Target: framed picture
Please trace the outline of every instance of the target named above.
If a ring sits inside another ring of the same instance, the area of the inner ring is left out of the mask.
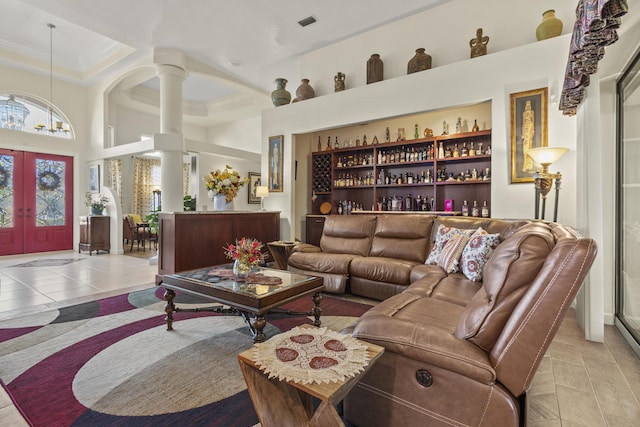
[[[527,153],[528,149],[548,146],[548,126],[547,122],[548,98],[548,87],[510,94],[511,153],[511,183],[522,183],[533,182],[533,176],[538,167],[533,160]]]
[[[89,189],[90,193],[99,193],[100,191],[99,176],[99,165],[90,165],[89,168]]]
[[[261,204],[261,198],[256,196],[256,191],[257,187],[262,185],[261,182],[261,174],[254,172],[249,172],[248,195],[248,204]]]
[[[269,137],[269,176],[268,180],[270,192],[283,192],[283,172],[282,168],[283,156],[283,135],[275,136]]]

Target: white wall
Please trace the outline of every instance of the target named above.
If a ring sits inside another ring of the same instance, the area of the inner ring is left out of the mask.
[[[240,120],[222,125],[212,127],[207,130],[207,142],[221,146],[233,148],[256,153],[261,153],[262,147],[260,141],[260,116],[256,117]]]
[[[298,103],[267,110],[263,113],[262,132],[263,153],[267,152],[268,136],[283,134],[285,143],[284,182],[284,193],[273,193],[265,203],[269,207],[280,207],[287,222],[281,231],[283,238],[299,237],[300,231],[291,225],[307,212],[295,211],[296,199],[310,197],[308,193],[293,192],[294,147],[292,143],[295,135],[420,112],[439,110],[491,100],[492,154],[492,216],[508,218],[532,218],[534,209],[533,184],[510,184],[510,126],[509,93],[544,87],[550,87],[549,124],[549,146],[565,146],[572,150],[551,168],[562,172],[564,176],[559,209],[559,221],[571,225],[576,224],[575,175],[576,165],[575,118],[563,116],[558,110],[559,80],[563,76],[569,41],[568,35],[556,38],[456,63],[409,75],[400,76],[384,81],[318,97]],[[354,52],[346,57],[333,57],[327,49],[307,56],[304,62],[321,64],[330,60],[351,63],[361,56]],[[262,169],[264,175],[267,170],[267,159],[263,156]],[[360,54],[370,50],[368,46],[360,47]],[[299,163],[298,175],[302,174]],[[437,126],[434,132],[441,133]]]

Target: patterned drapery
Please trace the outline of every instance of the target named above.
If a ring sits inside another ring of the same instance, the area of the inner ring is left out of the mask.
[[[190,177],[190,172],[191,164],[189,163],[183,163],[183,196],[185,196],[189,195]]]
[[[119,198],[120,205],[122,206],[123,202],[122,185],[122,160],[120,159],[109,160],[109,172],[108,176],[109,182],[109,186],[118,194]]]
[[[161,159],[134,157],[133,166],[133,195],[131,209],[133,214],[137,214],[144,218],[153,208],[152,204],[153,200],[152,196],[155,186],[159,184],[154,176],[154,168],[160,169]]]
[[[578,106],[583,100],[586,86],[590,84],[590,75],[597,71],[598,62],[603,58],[606,46],[611,44],[619,39],[616,30],[620,25],[622,16],[628,12],[628,6],[626,0],[579,0],[576,12],[577,19],[574,25],[570,47],[563,88],[559,105],[559,109],[566,115],[575,115]]]

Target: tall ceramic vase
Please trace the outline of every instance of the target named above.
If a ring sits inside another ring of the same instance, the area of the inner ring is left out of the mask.
[[[276,88],[271,94],[272,101],[275,107],[279,106],[289,104],[291,100],[291,94],[285,88],[288,81],[283,78],[278,78],[275,80],[276,84]]]
[[[538,41],[558,36],[562,33],[563,24],[562,21],[555,16],[555,10],[548,10],[543,13],[543,21],[539,25],[536,30],[536,37]]]
[[[233,211],[234,209],[234,199],[229,202],[226,201],[226,196],[224,195],[217,195],[213,197],[213,203],[214,201],[213,210],[216,211]]]
[[[378,82],[383,80],[383,62],[378,53],[372,54],[367,63],[367,84]]]

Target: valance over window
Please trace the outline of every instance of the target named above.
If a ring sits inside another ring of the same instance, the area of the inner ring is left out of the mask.
[[[578,105],[583,101],[585,88],[590,82],[590,75],[596,73],[599,60],[603,59],[605,47],[618,40],[616,29],[621,25],[621,17],[628,12],[628,6],[626,0],[579,0],[576,12],[577,19],[574,26],[562,93],[559,105],[559,109],[566,115],[575,115]]]

